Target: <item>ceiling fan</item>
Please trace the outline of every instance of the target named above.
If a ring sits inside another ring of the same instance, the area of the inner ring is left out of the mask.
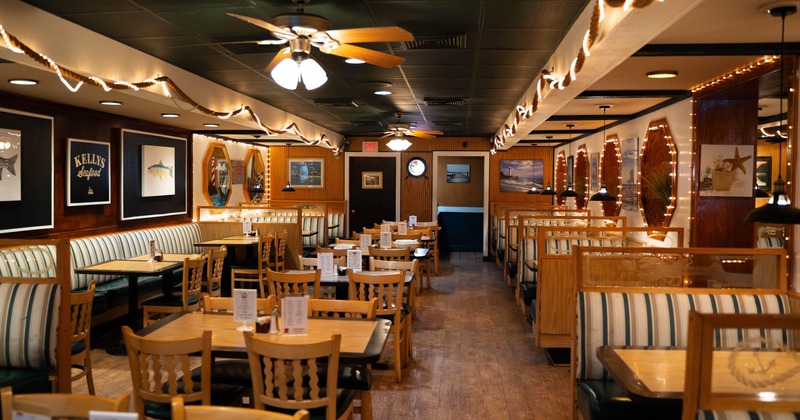
[[[277,15],[268,21],[232,13],[228,15],[270,31],[276,40],[256,42],[263,45],[289,43],[288,47],[281,49],[266,69],[282,87],[294,90],[301,79],[308,90],[324,85],[327,78],[321,66],[310,58],[311,46],[318,48],[322,53],[336,55],[341,57],[358,59],[367,63],[387,68],[398,66],[403,62],[404,58],[353,45],[355,43],[414,41],[413,35],[400,27],[383,27],[328,30],[330,23],[325,17],[304,13],[304,7],[311,0],[292,0],[298,7],[296,12]]]
[[[400,122],[403,115],[403,112],[396,112],[397,122],[387,124],[387,131],[381,132],[385,135],[380,138],[409,136],[427,139],[433,139],[437,135],[443,135],[443,132],[434,130],[419,130],[412,128],[409,123]]]

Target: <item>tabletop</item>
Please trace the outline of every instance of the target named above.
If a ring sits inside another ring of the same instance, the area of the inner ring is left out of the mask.
[[[369,363],[377,361],[387,340],[391,322],[383,319],[374,320],[331,318],[308,318],[308,335],[256,334],[258,338],[280,343],[300,344],[330,338],[332,334],[342,334],[339,357],[365,363]],[[198,336],[205,330],[212,330],[212,351],[230,356],[246,357],[246,350],[243,332],[236,330],[243,324],[233,321],[233,316],[229,314],[210,314],[187,312],[182,312],[167,317],[141,331],[139,334],[158,339],[178,339]]]
[[[199,259],[204,254],[162,254],[162,261],[176,261],[183,262],[185,258],[192,259]],[[147,254],[131,258],[127,259],[133,261],[149,261],[151,257],[148,253]]]
[[[84,274],[133,274],[137,275],[142,274],[159,274],[176,268],[182,266],[182,261],[171,261],[151,262],[147,260],[112,260],[75,269],[75,273]]]
[[[195,243],[194,245],[199,247],[218,246],[224,245],[228,246],[247,245],[253,245],[258,244],[259,236],[252,236],[238,235],[236,236],[231,236]]]

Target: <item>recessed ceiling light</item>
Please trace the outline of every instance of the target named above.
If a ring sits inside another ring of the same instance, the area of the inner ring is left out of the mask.
[[[364,64],[365,62],[366,61],[356,58],[349,58],[345,60],[345,63],[350,64]]]
[[[391,93],[393,92],[386,90],[377,90],[379,91],[375,91],[374,94],[377,95],[384,96],[393,94]]]
[[[102,105],[111,106],[121,106],[123,103],[119,101],[107,100],[103,100],[98,102]]]
[[[649,78],[654,79],[666,79],[673,78],[677,77],[678,73],[677,71],[651,71],[653,72],[648,72],[646,76]]]
[[[219,127],[219,124],[213,123],[206,123],[205,122],[204,127],[214,128]]]
[[[36,85],[40,82],[38,80],[28,79],[9,79],[8,81],[10,84],[24,86],[31,86]]]
[[[176,118],[180,117],[180,114],[174,113],[162,113],[161,116],[165,118]]]

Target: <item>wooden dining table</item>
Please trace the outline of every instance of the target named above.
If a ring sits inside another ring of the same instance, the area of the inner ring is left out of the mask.
[[[259,236],[241,235],[235,235],[226,237],[203,241],[193,244],[198,247],[220,247],[224,245],[229,249],[226,255],[223,267],[221,286],[221,292],[222,296],[231,296],[230,268],[234,266],[253,267],[257,266],[257,252],[251,252],[258,244]]]
[[[278,343],[300,344],[328,339],[334,334],[341,334],[340,359],[357,364],[374,363],[378,361],[388,338],[391,322],[383,319],[372,320],[344,318],[308,318],[308,335],[291,335],[256,333],[258,338]],[[169,316],[141,330],[139,334],[150,338],[163,339],[179,339],[199,336],[205,330],[212,330],[212,352],[217,357],[247,358],[247,354],[243,332],[236,329],[243,324],[235,321],[231,314],[188,312],[181,312]]]
[[[334,274],[322,275],[320,279],[320,285],[326,287],[335,287],[335,299],[346,300],[349,298],[348,290],[349,286],[349,280],[347,275],[340,275],[333,273]],[[416,274],[407,270],[404,282],[404,287],[409,288]],[[284,272],[288,274],[295,273],[305,273],[310,272],[307,270],[287,270]],[[361,270],[365,273],[386,273],[385,271],[381,271]]]

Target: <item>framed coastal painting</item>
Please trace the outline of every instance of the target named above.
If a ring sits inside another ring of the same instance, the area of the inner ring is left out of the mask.
[[[544,175],[543,171],[544,165],[544,160],[500,160],[500,192],[527,192],[532,186],[536,186],[539,190],[543,189]]]
[[[449,162],[446,166],[446,171],[447,183],[470,183],[470,164],[449,164]]]
[[[622,205],[622,209],[630,211],[639,211],[638,196],[638,160],[639,154],[638,137],[626,138],[620,142],[620,149],[622,157],[621,167],[622,185],[621,197]]]
[[[371,171],[367,172],[362,172],[362,189],[383,189],[383,172],[377,171]]]
[[[69,138],[67,142],[67,206],[82,206],[110,204],[110,169],[110,143]]]
[[[753,173],[755,165],[754,145],[734,145],[702,144],[700,158],[700,182],[699,195],[709,197],[752,197],[754,191],[753,178]]]
[[[598,176],[599,170],[599,159],[600,153],[594,153],[590,155],[590,191],[599,191],[600,187]]]
[[[289,177],[291,185],[296,188],[324,188],[324,158],[290,158],[288,161],[289,173]]]

